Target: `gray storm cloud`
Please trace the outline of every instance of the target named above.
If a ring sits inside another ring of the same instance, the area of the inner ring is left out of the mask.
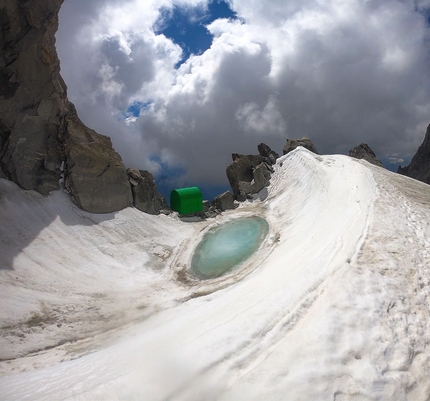
[[[232,152],[255,153],[257,144],[264,141],[280,154],[286,138],[310,136],[322,153],[345,153],[360,142],[367,142],[379,156],[398,161],[416,151],[430,122],[429,42],[428,2],[387,0],[342,2],[331,0],[325,2],[309,1],[267,1],[237,0],[230,3],[241,21],[216,20],[207,27],[214,36],[212,46],[199,56],[192,56],[178,69],[173,68],[181,57],[181,49],[169,39],[153,31],[161,7],[172,7],[172,1],[108,1],[89,2],[66,0],[61,11],[57,43],[63,76],[69,88],[69,98],[75,103],[83,121],[101,133],[109,135],[128,166],[150,169],[156,176],[161,170],[161,165],[178,166],[186,171],[184,178],[218,185],[226,181],[225,170]],[[147,104],[138,117],[127,114],[127,109],[134,101]],[[201,4],[206,2],[184,0],[175,4]]]

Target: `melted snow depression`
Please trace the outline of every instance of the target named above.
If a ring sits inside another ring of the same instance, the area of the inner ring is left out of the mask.
[[[267,193],[213,219],[184,223],[175,215],[152,216],[131,208],[107,215],[93,215],[78,209],[64,192],[56,191],[45,198],[34,191],[23,191],[10,181],[0,179],[1,330],[0,399],[5,400],[329,400],[341,401],[394,400],[430,400],[430,186],[358,160],[339,155],[317,156],[300,147],[277,160]],[[268,233],[258,249],[239,268],[215,278],[199,280],[188,271],[195,250],[209,228],[245,217],[259,217],[268,222]]]
[[[256,251],[264,238],[267,234],[268,228],[267,222],[263,219],[254,217],[248,218],[234,219],[220,226],[214,227],[206,233],[203,239],[196,249],[191,264],[191,270],[198,277],[202,279],[218,277],[243,262],[250,257],[252,253]]]

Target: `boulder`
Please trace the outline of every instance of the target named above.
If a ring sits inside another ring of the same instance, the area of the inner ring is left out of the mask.
[[[273,166],[276,162],[277,158],[279,158],[279,154],[274,151],[267,145],[263,143],[260,143],[257,148],[258,148],[259,154],[265,158],[265,162]]]
[[[423,142],[418,149],[417,152],[412,159],[410,165],[403,167],[399,166],[398,170],[397,172],[428,184],[430,184],[430,125],[429,125],[426,132],[425,137]]]
[[[380,167],[383,167],[381,160],[377,158],[375,153],[372,150],[367,144],[363,143],[353,148],[349,151],[349,156],[358,159],[363,159],[371,163]]]
[[[233,162],[227,167],[226,171],[228,180],[233,191],[234,198],[239,201],[243,201],[255,194],[259,192],[265,187],[269,185],[271,174],[273,171],[273,166],[279,156],[276,152],[272,151],[270,147],[261,142],[258,146],[259,155],[242,155],[234,153],[232,155]]]
[[[285,155],[297,148],[299,146],[301,146],[311,151],[316,154],[318,154],[318,152],[316,148],[310,139],[306,137],[301,138],[303,139],[287,139],[286,143],[284,146],[283,151],[283,155]]]
[[[205,213],[209,212],[211,205],[210,201],[208,200],[203,200],[203,212]]]
[[[247,198],[246,194],[239,188],[239,182],[251,183],[254,178],[254,170],[256,166],[264,162],[264,157],[260,155],[246,155],[232,154],[233,162],[226,169],[226,174],[233,192],[235,199],[242,201]]]
[[[254,180],[253,180],[256,186],[257,187],[261,187],[260,189],[256,189],[256,192],[258,192],[264,187],[268,186],[270,182],[271,175],[274,171],[272,167],[266,163],[260,163],[262,164],[257,165],[254,170]]]
[[[227,191],[215,197],[213,201],[212,202],[212,206],[216,209],[222,211],[235,208],[234,202],[234,198],[233,194],[229,191]]]
[[[267,164],[263,162],[256,166],[253,170],[253,178],[251,182],[241,181],[239,183],[240,198],[251,198],[253,194],[260,192],[263,188],[269,185],[270,181],[271,174],[273,171]]]
[[[110,138],[99,134],[82,123],[75,112],[73,104],[69,103],[71,113],[67,115],[65,133],[62,138],[65,160],[65,186],[78,206],[87,211],[95,213],[105,213],[117,211],[132,205],[133,199],[130,184],[126,170],[119,154],[114,151]]]
[[[127,172],[131,186],[133,198],[133,206],[146,213],[155,215],[159,214],[160,206],[158,200],[158,195],[153,177],[149,171],[139,170],[128,168]]]

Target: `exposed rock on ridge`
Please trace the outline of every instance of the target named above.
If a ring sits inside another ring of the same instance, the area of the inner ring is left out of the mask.
[[[423,182],[429,184],[430,184],[430,124],[427,128],[426,134],[423,142],[412,159],[410,165],[403,167],[399,166],[398,173],[405,175]]]
[[[101,213],[116,211],[132,205],[132,194],[126,171],[120,156],[113,149],[110,139],[86,127],[79,119],[73,106],[67,99],[66,86],[60,75],[59,61],[55,48],[55,33],[58,27],[58,13],[63,0],[30,0],[26,1],[4,0],[0,6],[0,37],[2,52],[0,58],[0,177],[6,177],[25,189],[33,189],[43,194],[59,188],[59,180],[62,173],[60,166],[64,166],[65,184],[75,202],[82,208],[90,212]]]
[[[358,159],[363,159],[371,163],[380,167],[383,167],[381,160],[376,157],[376,155],[370,147],[366,144],[363,143],[353,148],[349,151],[349,156]]]
[[[267,145],[263,143],[260,143],[257,148],[258,148],[259,154],[265,158],[265,161],[272,165],[276,163],[277,158],[279,158],[279,154],[274,151]]]
[[[133,206],[142,211],[154,215],[158,214],[163,202],[159,197],[152,175],[149,171],[139,170],[128,168],[127,171],[132,190],[133,198]]]
[[[234,153],[232,156],[233,162],[227,167],[226,172],[230,185],[233,191],[234,198],[239,201],[243,201],[262,190],[265,187],[269,185],[270,177],[273,170],[272,166],[276,161],[278,154],[270,149],[269,145],[263,144],[258,145],[259,155],[242,155]]]
[[[285,155],[292,151],[299,146],[301,146],[311,151],[316,154],[318,154],[318,152],[315,146],[309,138],[305,137],[301,138],[303,139],[287,139],[286,143],[284,146],[283,151],[283,155]]]
[[[212,200],[212,205],[216,210],[223,211],[230,209],[234,209],[235,207],[233,194],[229,191],[225,191],[225,192],[221,194],[214,198],[213,202]]]

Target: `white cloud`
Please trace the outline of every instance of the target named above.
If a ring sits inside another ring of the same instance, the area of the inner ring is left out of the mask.
[[[286,132],[286,123],[281,114],[278,107],[277,102],[274,96],[270,96],[263,109],[260,109],[257,104],[252,102],[246,103],[237,110],[236,117],[238,120],[245,133],[256,131],[258,134],[263,135],[267,132],[273,132],[282,135]]]
[[[257,144],[264,141],[280,154],[286,138],[309,136],[320,151],[326,153],[344,153],[361,142],[367,142],[378,155],[413,153],[421,142],[430,119],[429,28],[425,15],[430,7],[427,1],[368,0],[288,1],[233,0],[231,5],[241,20],[216,20],[207,27],[214,36],[213,45],[200,56],[191,56],[177,71],[174,67],[181,57],[181,49],[169,39],[152,31],[161,7],[172,7],[173,0],[155,1],[142,0],[85,2],[66,0],[61,13],[58,47],[63,75],[69,87],[69,97],[76,105],[82,119],[101,133],[109,135],[128,166],[151,169],[155,173],[161,168],[153,160],[155,155],[166,164],[181,164],[188,172],[189,179],[218,184],[225,182],[225,168],[232,152],[255,153]],[[133,101],[152,102],[135,121],[120,116]],[[183,0],[174,4],[185,6],[207,5],[207,1]]]

